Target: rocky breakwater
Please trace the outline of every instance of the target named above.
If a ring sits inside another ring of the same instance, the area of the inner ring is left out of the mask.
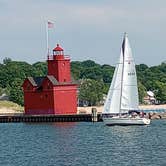
[[[154,119],[166,119],[166,105],[140,105],[139,108],[141,111],[145,113],[145,117],[149,118],[153,120]],[[97,114],[101,114],[103,110],[103,106],[95,106],[91,107],[78,107],[77,109],[77,113],[80,114],[91,114],[92,112],[92,108],[96,108],[97,110]]]
[[[149,115],[148,115],[150,119],[153,119],[151,120],[156,119],[166,119],[166,113],[149,113]]]

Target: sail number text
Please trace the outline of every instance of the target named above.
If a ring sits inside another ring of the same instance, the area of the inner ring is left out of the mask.
[[[130,76],[135,75],[135,72],[129,72],[128,75]]]

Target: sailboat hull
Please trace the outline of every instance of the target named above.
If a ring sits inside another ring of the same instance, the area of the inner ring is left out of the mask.
[[[118,117],[109,117],[111,118],[106,117],[108,118],[103,118],[104,123],[109,126],[118,125],[124,126],[129,125],[146,125],[150,124],[150,119],[138,117],[134,118],[127,117],[129,118],[124,117],[126,118]]]

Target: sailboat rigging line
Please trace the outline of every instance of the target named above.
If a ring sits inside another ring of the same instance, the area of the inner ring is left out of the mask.
[[[120,118],[121,116],[121,108],[122,94],[123,83],[124,71],[124,62],[125,50],[125,46],[126,42],[125,44],[126,33],[125,33],[122,45],[122,53],[123,57],[122,55],[123,60],[122,65],[122,71],[121,82],[120,95],[120,107],[119,105],[120,109],[119,112],[120,110]]]

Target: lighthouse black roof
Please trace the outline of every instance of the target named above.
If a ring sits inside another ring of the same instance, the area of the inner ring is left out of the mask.
[[[54,76],[48,75],[49,76],[41,77],[29,77],[27,78],[31,83],[33,86],[39,86],[37,87],[41,86],[42,83],[45,78],[47,78],[54,84],[52,85],[57,85],[58,83],[58,82],[55,78]]]
[[[52,82],[53,85],[63,85],[68,84],[70,83],[69,82],[65,82],[61,83],[57,81],[55,77],[52,75],[48,75],[44,77],[29,77],[27,78],[31,83],[34,87],[35,86],[40,87],[41,86],[43,81],[45,81],[43,80],[47,78],[51,81],[49,82]],[[76,82],[72,77],[72,83],[71,81],[70,84],[77,84],[76,83]]]

